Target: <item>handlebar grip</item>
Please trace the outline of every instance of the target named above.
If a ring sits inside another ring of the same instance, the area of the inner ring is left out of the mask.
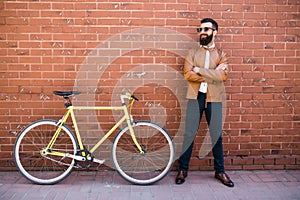
[[[131,98],[137,101],[138,101],[140,100],[133,95],[131,95]]]

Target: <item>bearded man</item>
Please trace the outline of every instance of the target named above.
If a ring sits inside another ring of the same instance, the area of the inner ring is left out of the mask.
[[[201,20],[201,24],[197,31],[199,35],[199,40],[200,44],[197,48],[189,50],[185,60],[184,69],[184,77],[188,82],[188,88],[186,97],[188,100],[186,114],[186,120],[184,138],[182,149],[182,153],[178,160],[179,166],[179,170],[175,180],[176,184],[183,184],[188,174],[189,164],[192,152],[195,137],[198,131],[203,112],[205,112],[206,121],[207,121],[212,144],[212,150],[214,158],[214,162],[215,178],[222,182],[225,185],[229,187],[234,187],[234,183],[230,180],[229,176],[225,173],[222,139],[222,102],[225,92],[223,82],[227,80],[229,70],[228,69],[228,60],[224,52],[215,46],[215,40],[218,30],[218,25],[216,21],[210,18],[205,18]]]

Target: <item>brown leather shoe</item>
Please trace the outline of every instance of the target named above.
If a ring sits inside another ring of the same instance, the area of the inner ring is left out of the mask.
[[[234,183],[230,180],[229,176],[225,173],[215,173],[215,178],[219,180],[225,185],[229,187],[234,187]]]
[[[187,178],[187,171],[181,170],[179,170],[175,180],[176,185],[177,184],[183,184],[185,181],[186,176]]]

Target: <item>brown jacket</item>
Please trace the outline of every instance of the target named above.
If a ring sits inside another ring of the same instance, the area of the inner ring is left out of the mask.
[[[206,49],[202,47],[197,47],[197,48],[189,50],[185,60],[184,69],[184,77],[188,82],[188,88],[186,97],[189,99],[197,99],[198,92],[201,82],[208,82],[207,97],[207,102],[223,102],[225,95],[225,90],[223,82],[227,80],[228,74],[228,59],[223,51],[216,48],[210,49],[210,62],[209,69],[205,69],[204,66]],[[198,73],[193,72],[193,68],[197,66],[201,68]]]

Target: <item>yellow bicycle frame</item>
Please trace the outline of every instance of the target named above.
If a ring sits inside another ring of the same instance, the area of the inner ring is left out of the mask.
[[[132,126],[132,121],[126,105],[123,101],[121,106],[106,106],[90,107],[70,106],[68,107],[66,112],[62,118],[59,122],[59,126],[45,150],[43,150],[43,154],[45,154],[66,157],[71,157],[64,153],[51,150],[55,142],[59,135],[63,125],[66,122],[71,114],[71,118],[74,128],[79,147],[79,150],[84,150],[83,142],[82,142],[78,127],[75,116],[74,111],[75,110],[121,110],[124,112],[124,116],[102,137],[94,146],[90,151],[90,153],[91,153],[95,152],[100,145],[121,125],[124,121],[126,121],[132,138],[140,153],[142,154],[144,153],[135,136]],[[82,151],[82,156],[86,156],[84,151],[83,153]]]

